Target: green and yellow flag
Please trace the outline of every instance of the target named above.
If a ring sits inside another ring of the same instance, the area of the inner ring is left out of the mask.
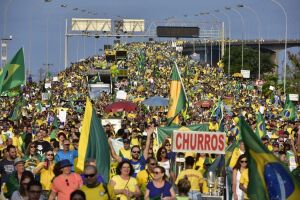
[[[292,101],[290,101],[289,96],[288,94],[286,97],[286,99],[284,107],[282,114],[283,118],[286,120],[288,120],[295,121],[297,117],[296,114],[296,108]]]
[[[266,127],[265,120],[262,114],[259,112],[256,117],[256,133],[259,137],[260,138],[266,135]]]
[[[167,117],[168,123],[168,125],[175,124],[179,124],[179,120],[178,115],[180,112],[186,108],[188,100],[187,99],[186,95],[177,65],[175,62],[175,65],[172,70],[171,81],[170,87],[170,91],[169,106]]]
[[[25,83],[25,74],[24,55],[22,47],[15,55],[9,63],[5,65],[1,71],[0,72],[0,94],[5,91],[7,91],[21,85]]]
[[[96,159],[97,165],[98,173],[101,174],[104,179],[107,183],[109,179],[110,169],[110,155],[109,148],[108,139],[103,128],[100,120],[97,116],[95,111],[89,98],[87,97],[84,116],[82,126],[79,144],[78,153],[78,157],[77,168],[82,171],[84,170],[84,163],[86,159]]]
[[[300,186],[296,179],[283,164],[279,161],[277,157],[266,148],[262,143],[259,137],[255,134],[253,132],[250,126],[245,122],[244,118],[240,118],[239,122],[241,129],[241,135],[245,145],[246,151],[246,155],[248,160],[249,176],[249,182],[247,190],[249,199],[253,200],[270,199],[283,199],[292,200],[300,198]]]

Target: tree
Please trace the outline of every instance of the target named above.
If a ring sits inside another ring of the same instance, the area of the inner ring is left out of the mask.
[[[259,64],[258,57],[258,50],[247,46],[244,46],[244,70],[250,70],[251,72],[251,77],[253,78],[257,78],[258,76],[258,68]],[[231,67],[230,74],[239,73],[242,67],[242,47],[240,46],[232,46],[231,49]],[[261,51],[261,75],[266,72],[269,72],[274,70],[275,65],[270,53],[262,53]],[[225,73],[228,73],[228,61],[228,50],[227,48],[224,55]]]
[[[300,94],[300,50],[298,53],[294,53],[288,52],[288,57],[290,61],[289,65],[288,63],[287,66],[287,70],[286,87],[287,85],[286,91],[287,93]]]

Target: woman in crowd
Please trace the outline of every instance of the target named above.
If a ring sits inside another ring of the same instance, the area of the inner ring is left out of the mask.
[[[42,157],[41,155],[37,153],[37,146],[33,142],[28,145],[24,158],[25,164],[25,169],[29,171],[33,172],[34,168],[42,161]]]
[[[240,188],[240,178],[242,173],[246,168],[247,170],[247,162],[246,155],[244,154],[242,154],[238,159],[236,164],[235,165],[233,169],[232,180],[232,186],[233,196],[233,200],[242,200],[243,198],[243,192]]]
[[[51,188],[51,192],[48,200],[55,200],[57,195],[57,200],[65,200],[70,198],[70,194],[74,191],[81,187],[83,183],[82,179],[79,174],[73,173],[72,174],[71,169],[72,165],[69,160],[65,159],[60,161],[58,166],[62,173],[63,174],[61,174],[54,178]]]
[[[135,199],[141,195],[141,193],[137,183],[137,180],[135,178],[131,177],[133,175],[134,171],[133,167],[132,166],[129,161],[123,161],[118,164],[116,171],[117,175],[113,177],[110,181],[111,186],[114,188],[114,191],[117,197],[121,200]]]
[[[174,200],[176,199],[176,195],[171,183],[166,180],[166,172],[164,168],[160,166],[158,166],[153,169],[154,174],[153,181],[152,181],[148,183],[145,195],[145,199],[148,200],[154,198],[160,198],[164,200]]]
[[[54,162],[54,154],[52,150],[50,150],[46,152],[46,158],[44,162],[39,163],[39,165],[32,171],[36,174],[40,174],[40,182],[41,182],[44,194],[44,195],[47,194],[47,197],[51,188],[51,184],[52,180],[54,177],[55,176],[53,170],[55,165]]]
[[[165,170],[166,175],[169,180],[173,181],[177,180],[175,178],[175,174],[172,172],[171,167],[171,161],[172,160],[168,159],[167,154],[167,149],[164,147],[160,147],[157,152],[157,155],[158,165],[163,167]]]

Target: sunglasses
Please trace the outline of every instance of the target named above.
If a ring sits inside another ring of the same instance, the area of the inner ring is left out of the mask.
[[[63,145],[70,146],[70,144],[69,144],[65,144]]]
[[[165,146],[172,146],[169,144],[165,144]]]
[[[30,146],[30,148],[36,148],[36,146]]]
[[[54,156],[54,154],[47,154],[47,156]]]
[[[65,181],[68,187],[70,185],[68,179],[65,180]]]
[[[167,152],[165,151],[161,151],[162,154]]]
[[[155,166],[158,164],[156,163],[149,163],[150,165]]]
[[[239,162],[243,163],[247,163],[247,160],[242,160]]]
[[[140,151],[132,151],[132,153],[140,153]]]
[[[156,174],[160,174],[162,172],[155,171],[152,173]]]
[[[97,174],[84,174],[84,177],[87,178],[92,178]]]

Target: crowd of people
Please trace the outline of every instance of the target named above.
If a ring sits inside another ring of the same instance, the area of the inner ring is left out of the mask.
[[[261,139],[262,143],[280,159],[300,180],[300,169],[298,165],[298,152],[300,152],[299,121],[289,121],[281,114],[284,108],[285,96],[280,90],[275,90],[272,98],[263,94],[261,89],[251,80],[231,77],[225,74],[223,68],[196,61],[176,50],[169,42],[149,42],[147,43],[132,43],[114,47],[128,51],[127,61],[113,64],[111,66],[120,64],[128,70],[127,77],[120,79],[113,77],[114,89],[126,91],[128,100],[137,103],[137,110],[132,112],[112,113],[105,112],[105,107],[115,101],[115,95],[104,92],[92,102],[100,118],[118,118],[122,120],[121,127],[117,131],[111,123],[103,127],[108,138],[112,163],[117,167],[112,171],[110,180],[106,182],[98,171],[95,159],[90,158],[85,161],[84,171],[77,170],[78,148],[86,97],[90,94],[86,74],[91,70],[104,66],[106,70],[110,64],[105,61],[105,55],[96,56],[74,64],[57,75],[55,79],[48,77],[38,83],[30,81],[19,90],[13,91],[1,97],[0,138],[1,159],[0,166],[2,198],[13,199],[56,199],[61,200],[72,199],[162,199],[166,200],[179,199],[198,199],[203,194],[209,193],[205,173],[219,155],[189,152],[185,154],[184,168],[179,173],[176,169],[176,153],[172,151],[170,138],[166,138],[161,144],[157,139],[157,128],[167,125],[167,107],[147,107],[140,102],[155,95],[169,98],[171,69],[176,61],[182,77],[189,104],[187,111],[180,114],[181,126],[200,124],[208,124],[209,131],[219,131],[221,125],[216,117],[212,117],[212,107],[221,100],[224,104],[224,128],[227,145],[237,143],[227,166],[232,170],[232,187],[233,199],[247,199],[248,172],[244,146],[239,134],[238,117],[243,115],[254,131],[257,125],[256,116],[259,111],[265,116],[267,133]],[[120,137],[124,145],[117,153],[112,141]],[[12,117],[13,110],[22,101],[18,117]],[[62,109],[66,113],[63,122],[57,115]],[[211,103],[207,106],[200,103],[204,101]],[[292,164],[293,155],[295,159]]]

